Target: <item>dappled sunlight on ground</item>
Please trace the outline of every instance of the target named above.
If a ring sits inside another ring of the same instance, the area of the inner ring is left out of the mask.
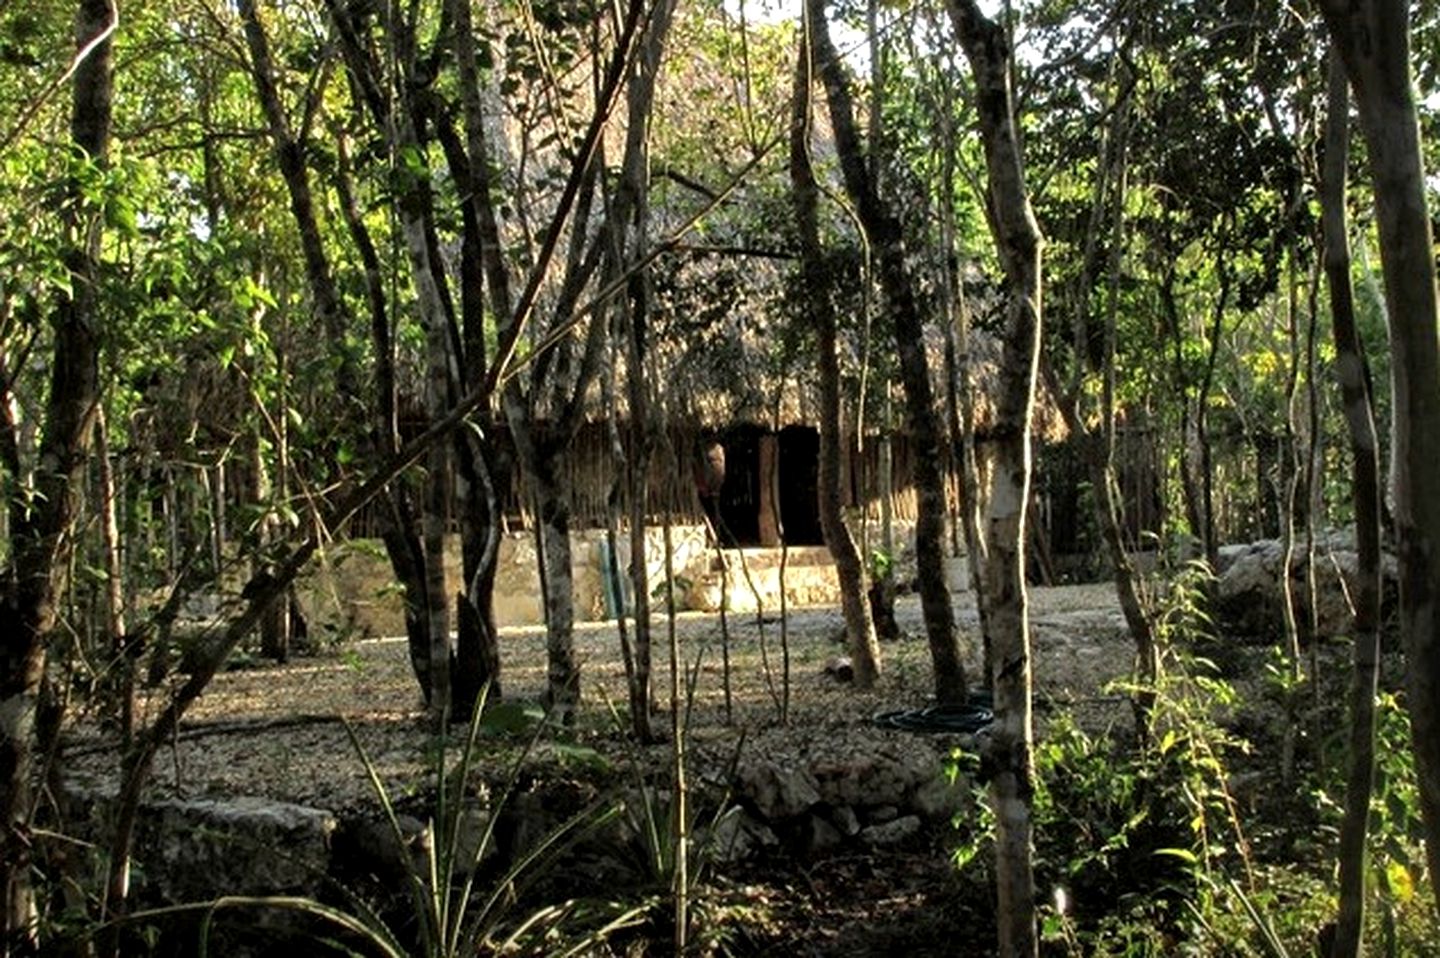
[[[425,780],[428,731],[404,640],[384,639],[352,643],[318,658],[297,659],[282,667],[266,663],[220,673],[191,711],[179,736],[157,761],[153,790],[161,794],[258,794],[333,808],[372,801],[369,781],[341,720],[347,720],[386,785],[402,792]],[[861,692],[826,675],[825,666],[842,652],[843,623],[836,608],[793,610],[784,630],[777,617],[736,614],[728,617],[732,724],[726,724],[722,631],[719,616],[689,613],[675,623],[686,675],[694,675],[687,716],[698,760],[725,762],[741,733],[798,739],[840,735],[886,708],[924,704],[930,692],[929,658],[917,599],[907,595],[897,604],[897,618],[909,638],[883,645],[885,673],[875,689]],[[1128,710],[1100,695],[1105,681],[1125,675],[1130,666],[1129,647],[1111,587],[1102,585],[1033,590],[1031,613],[1036,661],[1037,700],[1095,705],[1097,724],[1126,720]],[[584,702],[576,735],[593,744],[622,738],[607,702],[622,713],[629,707],[619,641],[613,623],[582,623],[575,630],[576,652],[582,664]],[[534,627],[505,630],[502,641],[504,691],[508,699],[539,700],[546,676],[544,630]],[[75,730],[70,762],[79,772],[104,776],[117,760],[110,737],[84,721]],[[668,627],[662,618],[653,627],[655,728],[668,734],[671,696]],[[963,594],[957,597],[957,616],[967,647],[970,676],[978,679],[979,647],[973,603]],[[786,645],[790,656],[789,730],[780,731]]]

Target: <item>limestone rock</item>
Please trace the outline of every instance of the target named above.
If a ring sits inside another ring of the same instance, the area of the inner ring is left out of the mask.
[[[859,819],[853,808],[847,805],[836,806],[831,812],[830,820],[843,836],[852,837],[858,834],[861,829]]]
[[[917,743],[900,740],[895,742],[878,742],[862,749],[858,746],[847,754],[817,757],[811,767],[822,798],[831,805],[869,806],[886,805],[905,806],[912,792],[939,774],[941,762],[934,751]]]
[[[490,834],[489,841],[482,846],[489,830],[492,816],[489,810],[475,805],[461,812],[456,823],[458,835],[457,846],[456,870],[462,873],[468,873],[474,866],[484,862],[497,853],[497,847],[494,834]]]
[[[801,765],[782,765],[773,760],[765,760],[743,763],[738,771],[740,794],[749,799],[764,818],[770,821],[793,817],[805,812],[821,801],[821,796],[814,776],[808,768]]]
[[[1262,540],[1250,544],[1226,546],[1220,550],[1220,572],[1215,591],[1216,622],[1225,633],[1269,638],[1283,632],[1284,624],[1283,544],[1277,540]],[[1315,633],[1324,637],[1348,633],[1354,625],[1350,599],[1357,585],[1358,561],[1351,534],[1331,533],[1316,545],[1316,612]],[[1288,568],[1292,588],[1301,609],[1309,607],[1306,599],[1307,579],[1303,543],[1297,543]],[[1394,595],[1397,578],[1394,557],[1385,555],[1382,560],[1385,595]]]
[[[802,844],[806,855],[821,854],[832,850],[843,844],[844,838],[840,830],[822,815],[812,814],[808,818],[802,837]]]
[[[752,858],[766,850],[778,846],[780,840],[767,825],[757,821],[737,805],[727,810],[716,823],[704,842],[711,860],[719,864],[731,864]]]
[[[162,899],[169,901],[195,901],[226,895],[294,894],[319,895],[330,863],[331,839],[338,823],[329,811],[251,797],[239,797],[218,800],[167,800],[148,805],[142,812],[135,844],[138,870]]]
[[[871,809],[867,819],[873,824],[881,824],[891,822],[899,817],[899,809],[893,805],[880,805]]]
[[[922,824],[921,819],[915,815],[906,815],[888,822],[867,827],[860,832],[860,840],[871,847],[890,847],[904,842],[918,833]]]
[[[942,776],[938,776],[916,789],[910,803],[911,807],[924,818],[934,820],[950,818],[968,804],[964,788],[959,784],[953,784]]]
[[[431,841],[428,826],[411,816],[400,814],[397,819],[401,834],[398,838],[390,823],[382,816],[353,818],[342,822],[335,841],[337,856],[345,861],[347,865],[374,876],[382,881],[400,881],[418,869],[424,874],[426,849]]]

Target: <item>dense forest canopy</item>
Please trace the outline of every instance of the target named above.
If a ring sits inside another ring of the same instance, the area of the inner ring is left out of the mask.
[[[578,534],[602,540],[628,695],[620,720],[636,743],[671,743],[679,838],[685,833],[684,654],[652,615],[677,611],[674,526],[694,526],[713,547],[824,545],[835,567],[856,686],[879,683],[897,584],[918,593],[937,703],[994,714],[981,766],[991,794],[1000,951],[1083,948],[1062,907],[1038,906],[1035,857],[1060,827],[1037,763],[1027,589],[1071,577],[1111,577],[1136,656],[1124,750],[1162,762],[1180,738],[1165,667],[1185,632],[1224,613],[1201,567],[1218,573],[1230,545],[1273,539],[1283,553],[1274,673],[1284,788],[1303,791],[1297,768],[1350,768],[1325,799],[1343,814],[1338,911],[1302,932],[1347,955],[1420,886],[1432,905],[1440,858],[1439,477],[1440,383],[1433,255],[1440,11],[1426,0],[1008,2],[845,0],[235,0],[37,0],[0,6],[0,797],[3,808],[4,953],[34,950],[56,922],[35,840],[44,831],[49,764],[77,712],[102,715],[124,757],[104,879],[86,902],[96,925],[125,914],[137,808],[158,752],[242,642],[281,662],[305,643],[294,579],[341,540],[374,540],[399,594],[409,664],[435,734],[509,694],[496,600],[501,548],[531,541],[546,643],[544,710],[567,728],[588,708],[575,641]],[[1404,663],[1386,679],[1414,729],[1403,794],[1383,767],[1377,795],[1411,803],[1367,885],[1365,859],[1383,635],[1398,634]],[[1317,729],[1322,591],[1339,580],[1347,601],[1348,763],[1324,755]],[[217,626],[182,674],[168,655],[198,596],[214,600]],[[975,635],[956,618],[946,562],[963,553],[978,603]],[[1204,859],[1187,872],[1202,898],[1251,893]],[[1347,580],[1323,569],[1330,541],[1348,536],[1357,557]],[[678,865],[674,946],[686,948],[685,866]],[[1272,954],[1285,948],[1246,898]],[[157,707],[133,707],[142,677]],[[113,922],[95,947],[122,948]],[[895,547],[892,506],[910,523]]]

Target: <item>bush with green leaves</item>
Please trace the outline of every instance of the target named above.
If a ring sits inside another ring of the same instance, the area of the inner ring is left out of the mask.
[[[1202,590],[1208,571],[1201,565],[1189,564],[1157,584],[1157,639],[1161,644],[1161,668],[1154,684],[1143,687],[1134,682],[1114,683],[1109,691],[1150,697],[1150,734],[1140,743],[1130,729],[1114,728],[1103,734],[1087,732],[1068,713],[1054,716],[1034,749],[1036,776],[1033,806],[1037,887],[1048,890],[1050,901],[1042,910],[1043,936],[1051,943],[1072,954],[1153,954],[1202,932],[1196,920],[1233,873],[1249,879],[1251,865],[1248,846],[1228,784],[1230,760],[1248,747],[1223,725],[1237,698],[1232,687],[1218,675],[1213,663],[1190,651],[1209,631]],[[990,843],[994,817],[987,811],[976,821],[961,821],[962,843],[955,860],[963,868]],[[984,768],[978,756],[956,756],[953,770]]]

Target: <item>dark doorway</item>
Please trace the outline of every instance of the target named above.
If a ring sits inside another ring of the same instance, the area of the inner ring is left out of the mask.
[[[721,544],[725,547],[750,546],[758,545],[760,541],[759,511],[760,507],[760,438],[763,432],[758,426],[742,425],[727,430],[722,438],[725,462],[724,480],[719,493],[717,507],[718,516],[717,531]]]
[[[820,523],[817,492],[818,486],[819,435],[816,429],[806,426],[790,426],[781,430],[778,436],[777,475],[778,492],[777,496],[785,543],[794,546],[823,545],[823,535]]]

